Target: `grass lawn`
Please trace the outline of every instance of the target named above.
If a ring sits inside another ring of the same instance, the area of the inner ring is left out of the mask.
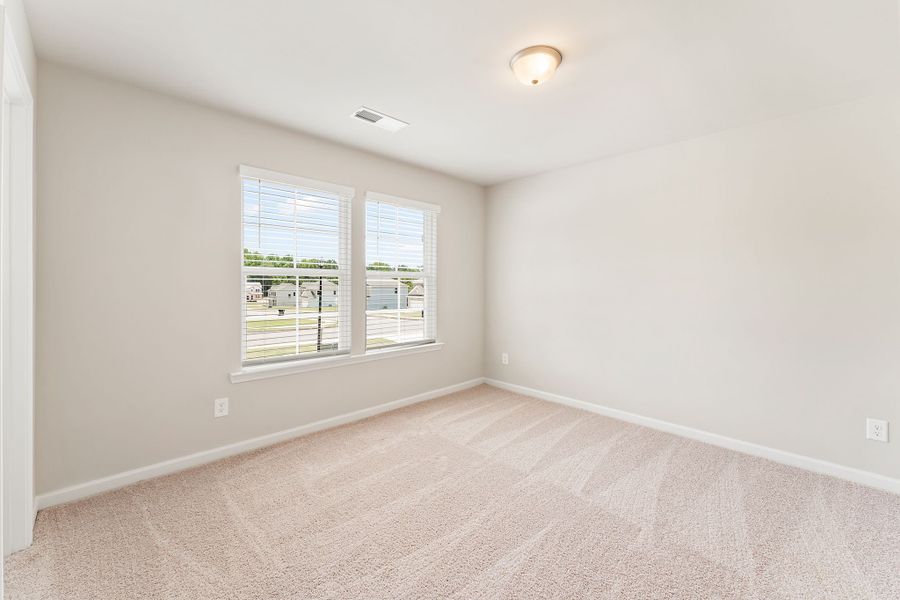
[[[282,319],[251,321],[246,321],[247,331],[269,331],[281,329],[293,329],[296,325],[297,318],[282,318]],[[318,322],[318,318],[303,318],[299,320],[301,326],[315,326]],[[337,327],[337,323],[332,320],[323,320],[323,329]]]
[[[268,358],[292,355],[296,354],[296,347],[294,343],[284,345],[259,349],[248,349],[246,359]],[[366,349],[375,349],[396,344],[396,341],[388,338],[379,337],[375,338],[366,338]],[[316,344],[304,344],[300,346],[300,353],[315,352],[316,348]]]
[[[286,345],[258,349],[247,349],[246,359],[270,358],[273,357],[287,356],[296,354],[296,348],[295,344],[290,344]],[[300,353],[315,353],[316,349],[316,344],[304,344],[300,346]]]
[[[296,346],[292,344],[291,345],[272,347],[261,349],[248,349],[246,358],[249,359],[266,358],[291,355],[295,354]],[[315,345],[301,345],[300,350],[302,352],[314,352],[316,347]]]
[[[367,311],[367,316],[372,317],[389,318],[394,319],[398,318],[405,320],[423,320],[422,312],[400,312],[399,314],[393,310],[389,309],[385,310]]]
[[[287,313],[292,313],[298,308],[294,305],[270,307],[264,302],[254,303],[256,302],[246,302],[247,313],[266,313],[275,310],[283,310]],[[318,313],[318,307],[300,307],[299,310],[302,313]],[[322,308],[322,313],[332,313],[337,312],[338,307],[334,306],[327,306]]]

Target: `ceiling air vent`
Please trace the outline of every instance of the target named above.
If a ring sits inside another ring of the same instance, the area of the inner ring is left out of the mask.
[[[352,117],[371,124],[386,130],[394,132],[406,127],[408,123],[366,107],[362,107],[352,114]]]

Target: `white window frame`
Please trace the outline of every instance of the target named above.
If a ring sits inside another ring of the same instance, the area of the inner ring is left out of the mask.
[[[356,191],[354,187],[301,177],[245,165],[238,168],[241,209],[240,284],[241,288],[240,319],[240,361],[242,371],[271,365],[282,366],[349,354],[352,340],[352,314],[351,213]],[[335,195],[340,199],[339,220],[341,227],[339,235],[338,273],[331,269],[304,269],[269,267],[249,267],[244,265],[243,250],[245,246],[243,209],[243,178],[257,179],[290,186],[305,190]],[[248,275],[272,276],[283,275],[298,275],[304,276],[316,276],[339,277],[338,285],[347,301],[338,303],[339,342],[337,351],[330,353],[311,353],[307,356],[289,356],[282,359],[265,361],[261,360],[246,360],[246,297],[245,282]]]
[[[313,357],[254,365],[242,365],[244,351],[241,347],[238,364],[242,364],[240,369],[230,373],[230,382],[240,383],[376,361],[443,350],[444,343],[437,339],[437,273],[436,269],[437,257],[437,215],[442,210],[440,206],[376,192],[367,192],[366,197],[410,207],[426,209],[434,212],[434,244],[430,251],[434,259],[434,293],[433,297],[434,315],[432,334],[434,341],[413,345],[393,346],[365,351],[365,328],[362,328],[362,350],[357,353]],[[274,177],[286,177],[275,181],[321,191],[349,194],[351,213],[356,212],[363,220],[362,224],[354,222],[352,218],[349,227],[352,233],[362,227],[361,235],[356,232],[357,242],[365,240],[365,202],[361,211],[353,208],[352,202],[355,197],[355,188],[333,184],[242,165],[241,170],[250,176],[270,180]],[[365,261],[360,265],[351,265],[351,280],[362,272],[361,282],[365,283]],[[361,314],[365,317],[366,301],[363,293],[361,308],[351,302],[351,314],[361,309]],[[243,218],[241,218],[241,232],[240,263],[243,270]],[[244,313],[242,300],[240,307],[241,321],[241,337],[243,345]],[[244,279],[243,274],[240,278],[241,297],[244,298]],[[346,335],[350,335],[351,325],[349,320]],[[349,243],[346,251],[350,253]]]
[[[400,207],[418,209],[425,212],[423,251],[424,268],[421,275],[425,285],[425,324],[424,339],[416,341],[366,349],[366,353],[381,352],[391,349],[395,349],[433,344],[437,342],[437,300],[438,296],[437,273],[437,244],[438,218],[442,208],[438,205],[373,191],[367,191],[363,203],[376,202]],[[379,278],[405,278],[410,276],[410,272],[402,271],[366,271],[366,282],[369,276]],[[363,342],[364,347],[367,346],[368,335],[367,330]],[[367,223],[364,227],[365,235],[369,235]],[[364,213],[367,219],[368,212],[367,207]],[[364,262],[368,266],[368,256]],[[366,318],[366,329],[368,326],[368,318]]]

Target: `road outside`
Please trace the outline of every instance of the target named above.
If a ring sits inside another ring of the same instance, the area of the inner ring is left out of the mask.
[[[336,307],[324,307],[321,316],[321,342],[319,338],[319,327],[320,315],[316,308],[271,307],[264,301],[246,303],[246,321],[244,334],[246,346],[246,359],[253,359],[295,355],[317,351],[320,342],[323,351],[336,349],[339,339],[338,313]],[[424,320],[421,309],[367,310],[367,348],[372,348],[421,340],[424,336]]]

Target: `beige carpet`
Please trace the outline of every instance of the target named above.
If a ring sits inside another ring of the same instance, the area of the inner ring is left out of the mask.
[[[34,546],[7,560],[7,599],[262,599],[339,598],[343,599],[482,598],[900,598],[900,497],[557,405],[483,386],[374,418],[39,513]]]

